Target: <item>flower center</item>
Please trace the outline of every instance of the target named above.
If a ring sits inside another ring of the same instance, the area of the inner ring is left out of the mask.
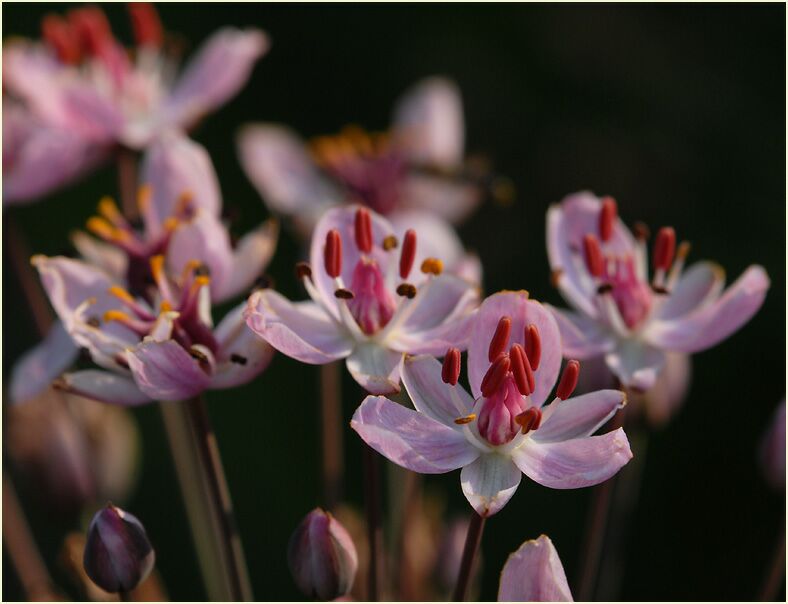
[[[354,297],[347,302],[351,313],[363,332],[369,335],[375,333],[387,325],[396,310],[396,303],[392,295],[385,286],[384,278],[377,264],[374,260],[362,257],[358,262],[354,270],[350,287]]]

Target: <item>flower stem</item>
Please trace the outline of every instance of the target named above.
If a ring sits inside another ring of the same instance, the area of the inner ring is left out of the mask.
[[[324,505],[329,511],[333,511],[342,498],[343,482],[343,431],[341,397],[341,376],[338,361],[320,366],[321,412],[322,462]]]
[[[382,528],[380,510],[380,480],[379,465],[376,453],[372,448],[364,443],[363,449],[364,483],[364,495],[367,520],[367,533],[369,545],[369,559],[367,601],[379,601],[382,558]]]
[[[486,518],[474,512],[467,534],[457,581],[452,599],[454,601],[465,601],[469,584],[473,573],[473,567],[480,544]]]
[[[783,525],[772,559],[769,569],[761,589],[759,600],[766,602],[776,601],[780,586],[785,584],[782,580],[785,575],[786,550],[785,533],[785,523],[783,519]]]
[[[132,150],[125,147],[119,147],[117,153],[118,190],[120,194],[122,210],[127,219],[133,220],[138,217],[138,207],[136,201],[137,177],[137,160],[136,153]]]

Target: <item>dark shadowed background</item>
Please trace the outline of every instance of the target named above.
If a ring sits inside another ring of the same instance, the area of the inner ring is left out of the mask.
[[[582,188],[617,197],[625,221],[644,220],[653,227],[669,224],[692,244],[691,260],[706,258],[720,261],[732,282],[751,262],[765,265],[773,284],[762,310],[745,328],[718,347],[695,356],[693,382],[686,406],[649,443],[640,504],[631,534],[621,598],[637,600],[744,600],[755,599],[783,519],[784,499],[766,486],[757,467],[757,446],[778,401],[785,396],[785,5],[664,6],[424,5],[329,6],[172,4],[159,7],[164,24],[195,46],[221,25],[259,26],[271,35],[273,46],[239,96],[207,120],[193,136],[209,149],[220,178],[225,206],[233,211],[235,232],[245,232],[268,214],[238,164],[233,137],[240,124],[254,120],[285,122],[306,136],[334,132],[351,121],[372,129],[386,128],[394,99],[415,80],[435,73],[455,78],[464,96],[468,150],[490,154],[498,171],[514,180],[518,200],[509,208],[487,203],[461,229],[461,237],[483,258],[486,291],[527,288],[535,298],[562,303],[549,284],[543,225],[548,204]],[[286,567],[285,548],[289,535],[304,514],[320,502],[317,369],[277,355],[269,370],[247,387],[209,394],[210,411],[216,425],[257,599],[299,599]],[[143,521],[158,553],[158,566],[173,600],[204,598],[158,412],[151,406],[133,411],[143,429],[143,469],[136,493],[125,507]],[[485,567],[481,599],[495,599],[499,568],[521,541],[546,533],[552,537],[575,590],[590,490],[552,491],[525,480],[510,504],[488,522],[483,544]],[[110,167],[36,204],[11,210],[37,253],[68,253],[67,233],[82,226],[102,194],[117,194],[114,170]],[[35,341],[33,326],[10,269],[3,274],[3,370]],[[46,559],[53,563],[64,532],[79,521],[53,521],[24,490],[21,494]],[[65,5],[5,4],[2,35],[37,35],[40,17]],[[285,294],[301,297],[292,274],[299,247],[285,231],[269,272]],[[357,436],[346,429],[347,497],[360,505],[360,449]],[[466,511],[457,473],[426,479],[427,488],[445,491],[453,510]],[[17,578],[7,564],[3,568],[4,600],[21,598]],[[130,40],[124,7],[106,7],[118,35]],[[346,377],[346,418],[360,401]]]

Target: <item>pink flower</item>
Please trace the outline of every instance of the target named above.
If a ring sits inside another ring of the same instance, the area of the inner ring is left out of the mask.
[[[786,431],[786,405],[784,399],[775,411],[769,428],[762,440],[760,454],[763,473],[769,483],[774,489],[781,490],[785,489],[786,465],[785,435]]]
[[[379,394],[399,392],[399,366],[403,354],[438,354],[449,346],[464,347],[471,313],[478,303],[478,288],[459,277],[443,273],[440,259],[424,256],[421,239],[411,232],[398,240],[389,221],[364,208],[352,206],[328,210],[315,228],[311,246],[311,264],[297,265],[297,272],[311,298],[309,302],[293,303],[275,291],[259,290],[249,298],[245,315],[248,327],[280,352],[306,363],[323,364],[344,358],[351,374],[368,392]]]
[[[677,247],[674,229],[666,227],[657,232],[652,263],[654,273],[649,281],[645,226],[639,226],[634,237],[618,218],[615,201],[608,197],[601,200],[589,193],[577,193],[549,209],[547,219],[548,254],[555,282],[574,312],[551,308],[560,326],[565,356],[582,359],[604,355],[607,365],[624,386],[646,391],[653,386],[669,352],[692,353],[711,347],[732,334],[750,319],[761,306],[770,283],[762,266],[753,265],[723,294],[724,273],[720,266],[702,261],[683,271],[690,245],[683,243]]]
[[[563,565],[551,540],[545,535],[541,535],[538,539],[526,541],[513,553],[508,558],[501,573],[498,596],[498,601],[541,602],[574,601],[568,585]]]
[[[449,350],[443,365],[429,356],[405,357],[402,366],[402,379],[416,410],[410,410],[383,397],[367,397],[355,414],[350,424],[366,443],[398,465],[419,473],[444,473],[460,468],[463,493],[479,515],[491,516],[501,509],[516,491],[523,473],[544,486],[563,489],[595,485],[614,475],[632,456],[627,438],[622,429],[598,436],[590,436],[624,404],[623,391],[604,390],[569,399],[577,380],[578,362],[569,362],[550,405],[543,406],[558,377],[561,361],[560,335],[555,320],[545,308],[522,292],[501,292],[486,299],[474,317],[468,349],[468,375],[473,397],[459,383],[459,350]]]
[[[247,80],[257,59],[267,51],[268,39],[260,30],[220,29],[202,47],[176,80],[176,60],[163,51],[164,33],[152,5],[133,3],[130,8],[136,45],[130,54],[114,37],[104,13],[97,7],[88,6],[71,10],[65,18],[52,14],[43,19],[41,41],[16,40],[3,47],[3,88],[20,108],[3,115],[4,142],[4,203],[18,203],[33,200],[82,175],[110,154],[116,145],[137,149],[146,148],[163,130],[188,128],[236,94]]]

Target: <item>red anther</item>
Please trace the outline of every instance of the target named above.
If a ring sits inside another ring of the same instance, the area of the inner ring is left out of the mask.
[[[654,247],[653,260],[654,269],[662,269],[666,270],[670,268],[674,258],[676,245],[676,239],[675,230],[671,227],[663,227],[658,231]]]
[[[406,279],[410,273],[414,264],[416,253],[417,238],[414,229],[408,229],[405,233],[401,252],[399,268],[401,278]]]
[[[583,245],[584,256],[587,269],[592,276],[597,277],[601,277],[604,270],[604,260],[598,238],[594,235],[590,233],[584,236]]]
[[[461,370],[461,354],[458,348],[449,348],[444,358],[442,370],[442,379],[444,383],[455,385],[457,384]]]
[[[163,28],[158,14],[155,8],[152,4],[144,2],[130,2],[128,8],[133,32],[137,45],[156,48],[160,48],[163,42]]]
[[[568,399],[576,388],[578,380],[580,368],[580,363],[576,360],[569,360],[563,372],[556,390],[556,397],[562,400]]]
[[[603,198],[599,218],[599,230],[601,241],[607,241],[612,237],[614,225],[618,214],[616,201],[611,197],[608,196]]]
[[[515,422],[522,427],[522,433],[526,434],[532,430],[535,430],[539,428],[541,424],[542,415],[541,410],[535,407],[530,407],[515,417]]]
[[[371,219],[369,211],[365,208],[361,208],[356,211],[354,224],[355,232],[355,239],[358,249],[363,253],[371,253],[373,244]]]
[[[501,354],[490,367],[483,378],[481,385],[481,389],[483,397],[490,397],[499,389],[511,367],[511,362],[509,356],[505,354]]]
[[[511,319],[505,316],[500,319],[493,336],[490,342],[488,354],[488,359],[491,363],[502,353],[506,350],[511,330]]]
[[[324,254],[325,267],[326,271],[330,277],[335,278],[339,277],[341,273],[342,263],[342,242],[338,230],[332,229],[327,233]]]
[[[534,372],[538,369],[541,357],[541,338],[537,326],[534,324],[529,324],[525,329],[524,338],[526,355]]]
[[[530,396],[534,390],[535,384],[535,378],[528,358],[524,350],[520,344],[514,344],[511,348],[509,354],[511,361],[511,367],[518,391],[524,396]]]
[[[71,27],[65,19],[55,14],[48,14],[43,19],[41,24],[42,36],[46,43],[54,49],[59,60],[66,64],[75,64],[79,63],[81,57],[80,48],[77,40]]]
[[[104,12],[96,6],[87,6],[75,9],[68,13],[69,22],[84,52],[91,55],[99,55],[113,39],[111,28]]]

